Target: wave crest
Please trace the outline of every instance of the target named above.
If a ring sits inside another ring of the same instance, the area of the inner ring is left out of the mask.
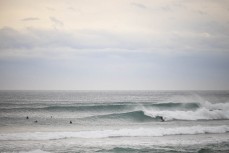
[[[200,103],[199,108],[194,110],[168,110],[152,109],[144,108],[144,114],[153,118],[158,117],[156,116],[161,116],[166,120],[205,120],[224,119],[229,119],[229,103],[218,103],[214,104],[207,102],[203,102],[205,103]]]

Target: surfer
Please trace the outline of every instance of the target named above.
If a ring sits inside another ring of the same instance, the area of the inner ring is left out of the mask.
[[[26,118],[27,119],[29,119],[28,115]]]
[[[72,124],[72,121],[70,121],[70,124]]]
[[[164,122],[165,121],[163,117],[164,116],[160,116],[161,121]]]

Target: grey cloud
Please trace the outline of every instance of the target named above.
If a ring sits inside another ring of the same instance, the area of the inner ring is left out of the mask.
[[[71,7],[69,7],[66,9],[73,11],[75,11],[75,8]]]
[[[144,40],[141,40],[136,36],[132,38],[129,36],[118,35],[107,31],[84,30],[80,30],[75,33],[68,33],[63,31],[57,30],[41,30],[29,28],[26,32],[23,33],[8,27],[9,28],[0,29],[0,48],[27,48],[44,47],[42,48],[51,47],[66,47],[79,49],[80,48],[86,49],[91,48],[95,49],[114,48],[134,49],[146,46],[146,43],[144,43]]]
[[[35,17],[30,17],[21,19],[23,21],[32,21],[41,20],[39,18]]]
[[[166,53],[177,52],[197,52],[195,51],[204,52],[228,52],[229,44],[229,36],[220,34],[216,35],[212,35],[207,33],[200,32],[192,33],[168,33],[162,37],[158,38],[142,34],[121,34],[113,33],[109,31],[99,30],[78,30],[73,33],[69,33],[64,31],[58,30],[41,30],[29,28],[26,32],[20,32],[9,27],[0,29],[0,51],[5,49],[36,48],[68,48],[81,50],[82,52],[85,50],[119,50],[135,52],[155,52],[159,53],[162,52]]]
[[[27,32],[22,33],[11,28],[7,27],[0,30],[0,48],[5,48],[3,49],[12,48],[16,48],[14,49],[21,48],[34,48],[39,47],[43,48],[52,47],[59,47],[63,46],[63,47],[67,46],[75,48],[79,48],[77,44],[74,40],[73,36],[67,33],[60,32],[56,30],[43,30],[31,29],[27,29]]]
[[[172,11],[173,10],[171,6],[168,5],[166,6],[161,7],[162,11]]]
[[[57,10],[51,7],[46,7],[47,10],[51,11],[55,11]]]
[[[0,49],[18,48],[20,49],[21,48],[29,48],[33,46],[33,45],[34,39],[33,41],[32,37],[27,37],[27,35],[25,34],[23,34],[9,27],[5,27],[5,28],[0,29]]]
[[[132,5],[139,8],[144,9],[148,8],[144,5],[139,3],[132,2],[131,5]]]
[[[62,21],[54,17],[50,17],[50,20],[57,26],[63,26],[64,24]]]
[[[205,11],[199,10],[196,12],[199,13],[201,15],[207,15],[207,13]]]

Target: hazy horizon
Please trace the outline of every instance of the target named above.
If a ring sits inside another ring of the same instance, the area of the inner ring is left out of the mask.
[[[74,1],[68,0],[42,0],[38,1],[22,0],[0,0],[0,90],[229,90],[229,0],[205,0],[201,1],[195,0],[186,1],[182,0],[161,1],[135,0],[110,0],[106,1],[96,0],[78,0]]]
[[[199,92],[204,91],[202,92],[207,91],[216,91],[214,92],[220,91],[218,92],[225,91],[229,91],[229,90],[225,89],[218,89],[220,90],[214,89],[208,89],[210,90],[204,89],[197,89],[199,90],[195,89],[192,90],[188,89],[169,89],[171,90],[165,89],[156,90],[152,89],[147,90],[145,89],[0,89],[0,91],[93,91],[91,92],[96,91],[96,92],[99,91],[125,91],[123,92],[128,91],[137,91],[141,92],[141,91],[145,92],[146,91],[160,92],[160,91],[164,92],[168,91],[168,92],[172,91],[171,92],[175,91],[173,92],[179,91],[181,92],[185,91],[183,92],[194,91],[201,91]]]

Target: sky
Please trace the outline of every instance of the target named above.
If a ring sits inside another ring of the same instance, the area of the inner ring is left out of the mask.
[[[0,90],[229,90],[229,0],[224,0],[104,0],[10,0],[0,0]]]

